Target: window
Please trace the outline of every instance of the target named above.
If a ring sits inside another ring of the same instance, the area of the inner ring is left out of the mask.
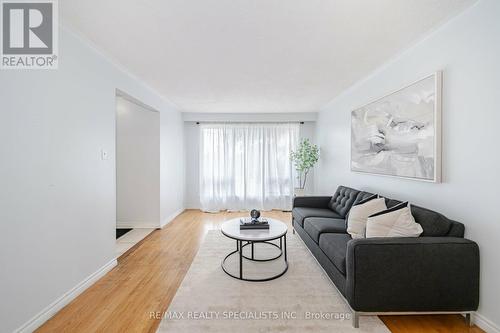
[[[201,206],[204,211],[264,209],[290,209],[293,197],[294,183],[294,172],[290,158],[290,151],[296,148],[299,132],[299,125],[290,123],[281,123],[277,124],[200,124],[200,198]]]

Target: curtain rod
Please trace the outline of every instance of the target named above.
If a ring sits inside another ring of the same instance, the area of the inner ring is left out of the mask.
[[[227,123],[244,124],[261,123],[296,123],[296,122],[261,122],[219,122],[205,121],[202,123]],[[304,124],[304,121],[299,121],[298,123],[300,124]],[[196,124],[198,125],[203,122],[197,121]]]

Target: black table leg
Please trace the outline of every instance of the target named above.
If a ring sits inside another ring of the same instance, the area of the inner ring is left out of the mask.
[[[240,279],[244,278],[242,277],[243,271],[242,269],[243,255],[242,241],[240,239],[239,244],[239,256],[240,266],[239,264],[240,272]]]
[[[242,240],[236,239],[237,245],[236,250],[229,253],[222,261],[221,266],[224,272],[230,276],[237,279],[245,281],[254,282],[260,282],[269,281],[277,278],[281,276],[287,272],[288,268],[287,254],[286,241],[286,234],[275,238],[264,241],[252,241]],[[278,274],[270,277],[259,279],[251,279],[243,278],[243,259],[250,260],[258,262],[265,262],[272,261],[277,259],[282,256],[284,256],[285,268]],[[280,249],[280,254],[275,257],[271,258],[263,259],[255,259],[255,252],[254,245],[256,242],[263,243],[273,246]],[[239,254],[239,273],[234,275],[227,271],[225,267],[225,262],[230,256]],[[249,245],[252,247],[251,252],[251,256],[245,256],[243,252],[245,246]],[[279,245],[272,241],[277,240],[275,239],[279,239]]]
[[[284,243],[284,257],[286,263],[287,261],[287,254],[286,239],[286,233],[283,237]]]

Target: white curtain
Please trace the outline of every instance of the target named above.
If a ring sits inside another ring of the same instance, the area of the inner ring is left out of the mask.
[[[203,211],[213,212],[224,210],[241,210],[258,209],[265,210],[276,209],[287,210],[291,209],[294,187],[294,172],[290,157],[290,151],[296,148],[299,135],[299,124],[288,123],[256,124],[232,124],[200,124],[200,200]]]

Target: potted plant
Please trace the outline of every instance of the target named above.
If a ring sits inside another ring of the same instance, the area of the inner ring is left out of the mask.
[[[294,164],[296,171],[297,171],[298,187],[295,188],[295,196],[303,196],[305,193],[305,188],[308,174],[313,167],[319,159],[319,148],[315,145],[310,143],[308,139],[302,139],[299,144],[296,151],[292,151],[290,156],[291,160]]]

